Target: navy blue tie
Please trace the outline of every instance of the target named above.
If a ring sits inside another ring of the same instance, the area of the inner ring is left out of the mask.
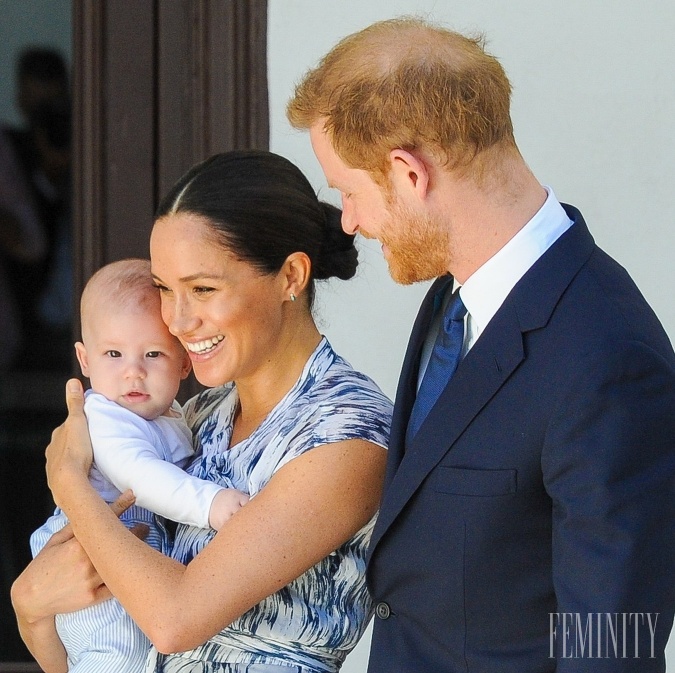
[[[451,298],[444,313],[442,323],[412,410],[407,431],[407,441],[412,440],[419,428],[457,368],[461,357],[464,335],[464,317],[467,311],[457,290]]]

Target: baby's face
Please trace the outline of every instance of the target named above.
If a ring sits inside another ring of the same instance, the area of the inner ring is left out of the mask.
[[[84,375],[89,377],[92,389],[149,421],[167,412],[176,395],[181,381],[190,371],[189,358],[177,339],[170,334],[160,316],[158,301],[156,311],[138,311],[110,306],[97,308],[89,313],[85,333],[85,343],[76,345],[78,358]]]

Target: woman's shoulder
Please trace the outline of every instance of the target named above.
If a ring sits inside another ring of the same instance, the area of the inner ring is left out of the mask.
[[[374,404],[389,408],[393,407],[391,400],[385,395],[375,381],[365,373],[354,368],[350,363],[331,348],[332,357],[322,376],[316,379],[313,386],[308,391],[308,397],[320,401],[325,400],[334,402],[339,400],[345,402],[352,400],[367,400]]]
[[[309,447],[329,442],[353,439],[365,439],[386,447],[388,440],[393,404],[369,376],[355,369],[343,358],[331,350],[324,352],[326,367],[320,368],[320,372],[293,402],[292,407],[286,411],[286,417],[292,417],[294,430],[302,441]]]

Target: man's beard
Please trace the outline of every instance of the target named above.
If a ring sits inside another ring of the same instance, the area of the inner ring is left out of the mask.
[[[447,232],[440,222],[428,216],[420,216],[398,203],[390,203],[389,218],[382,229],[380,242],[388,248],[387,260],[390,274],[395,282],[405,285],[428,280],[447,274],[450,246]]]

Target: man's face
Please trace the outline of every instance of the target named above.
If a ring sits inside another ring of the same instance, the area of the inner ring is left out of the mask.
[[[349,234],[361,233],[365,237],[379,240],[392,277],[397,283],[408,284],[431,279],[447,273],[447,237],[439,222],[427,213],[415,212],[405,206],[393,186],[388,190],[379,185],[367,171],[347,166],[334,150],[328,134],[324,131],[322,122],[318,122],[310,128],[310,137],[314,151],[330,186],[340,191],[342,200],[342,228]]]
[[[388,206],[385,191],[373,179],[367,171],[348,167],[335,152],[329,137],[319,123],[310,129],[310,137],[313,148],[328,182],[329,187],[336,189],[340,192],[342,201],[342,226],[345,232],[352,235],[359,232],[367,238],[376,238],[380,241],[380,221],[388,219]]]

